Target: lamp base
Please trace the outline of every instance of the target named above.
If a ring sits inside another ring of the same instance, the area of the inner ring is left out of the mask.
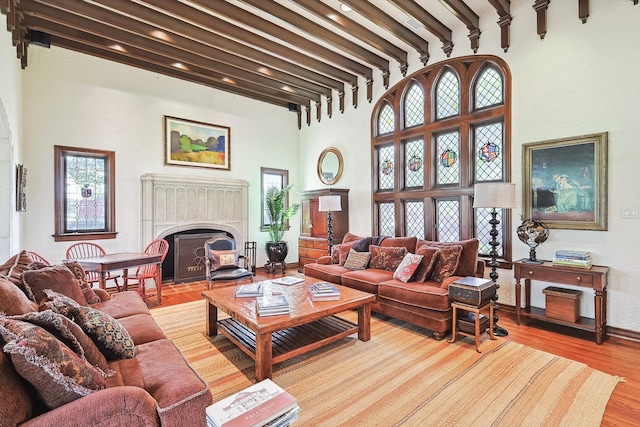
[[[508,331],[504,328],[498,325],[494,325],[494,335],[500,337],[504,337],[508,336]]]
[[[523,263],[532,264],[543,264],[543,261],[538,260],[524,259],[522,261]]]

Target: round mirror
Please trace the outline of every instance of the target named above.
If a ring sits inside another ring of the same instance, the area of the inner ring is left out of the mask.
[[[318,161],[318,167],[317,165],[319,179],[325,184],[332,185],[338,182],[341,177],[343,170],[343,158],[341,152],[335,148],[331,147],[325,149],[321,154]]]

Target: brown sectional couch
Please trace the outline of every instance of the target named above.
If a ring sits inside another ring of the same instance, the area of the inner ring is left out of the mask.
[[[111,376],[103,379],[107,387],[97,390],[53,409],[46,408],[36,387],[20,376],[13,363],[12,355],[4,351],[0,353],[0,426],[115,426],[206,426],[205,408],[213,402],[207,384],[191,367],[173,343],[168,339],[152,317],[148,308],[137,292],[124,292],[111,295],[101,289],[93,289],[101,301],[87,306],[101,311],[116,319],[126,329],[135,345],[135,356],[131,358],[107,361]],[[29,300],[20,284],[21,274],[30,260],[27,252],[23,251],[0,267],[0,312],[4,312],[6,316],[15,316],[38,311],[38,304]],[[0,334],[0,344],[4,349],[5,341]]]
[[[335,262],[336,257],[326,256],[304,266],[304,275],[339,284],[377,295],[372,308],[373,311],[421,326],[432,331],[437,340],[443,339],[452,326],[452,314],[451,301],[448,295],[448,285],[461,277],[468,276],[484,277],[485,262],[477,259],[478,249],[478,240],[474,239],[458,242],[428,242],[412,237],[386,237],[378,244],[382,247],[406,247],[408,252],[413,253],[423,245],[438,247],[456,245],[462,246],[457,267],[453,274],[440,282],[428,279],[424,282],[410,281],[406,283],[393,278],[394,271],[377,268],[368,268],[361,270],[350,270]],[[349,244],[363,239],[348,232],[341,244]]]

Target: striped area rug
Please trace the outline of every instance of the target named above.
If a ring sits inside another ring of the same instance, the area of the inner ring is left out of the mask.
[[[428,331],[400,321],[379,319],[374,316],[372,320],[372,338],[368,343],[350,337],[332,345],[274,366],[273,380],[297,398],[302,409],[297,426],[493,426],[598,426],[613,389],[621,379],[592,369],[582,364],[499,338],[495,342],[485,338],[480,345],[481,355],[474,350],[472,338],[460,338],[453,344],[432,339]],[[256,382],[253,361],[223,336],[208,338],[205,334],[205,301],[197,301],[178,305],[153,309],[152,314],[169,338],[173,340],[197,372],[208,382],[215,402]],[[356,312],[346,312],[343,316],[355,322]]]

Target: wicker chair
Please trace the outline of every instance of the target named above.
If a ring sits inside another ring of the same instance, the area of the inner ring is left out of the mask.
[[[34,262],[39,262],[48,266],[52,265],[47,261],[47,260],[37,253],[32,251],[27,251],[28,254]]]
[[[65,255],[67,259],[78,259],[101,256],[106,254],[105,250],[99,245],[89,242],[80,242],[72,245],[68,248]],[[100,273],[96,272],[86,271],[87,282],[93,287],[94,282],[100,284]],[[118,282],[119,275],[115,275],[110,272],[106,272],[106,280],[113,280],[118,291],[121,291],[122,289]]]

